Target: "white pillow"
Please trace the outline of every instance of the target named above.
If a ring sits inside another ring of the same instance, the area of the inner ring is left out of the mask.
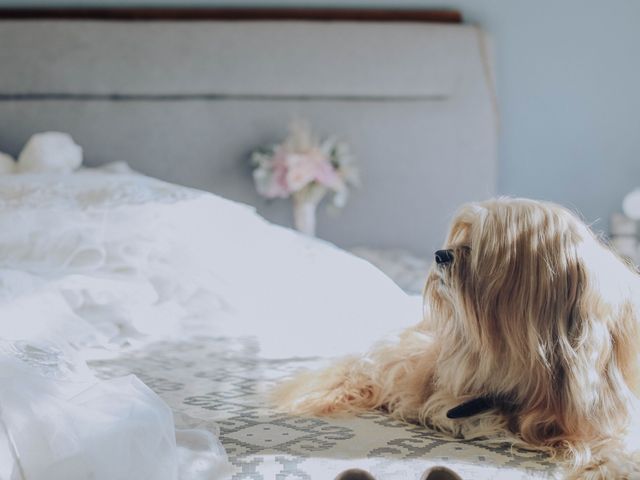
[[[0,152],[0,174],[10,174],[14,172],[16,168],[16,163],[14,159],[10,155]]]
[[[82,148],[74,142],[71,136],[67,133],[55,132],[46,132],[33,135],[28,141],[19,156],[17,168],[18,172],[52,172],[69,173],[79,168],[82,163]]]

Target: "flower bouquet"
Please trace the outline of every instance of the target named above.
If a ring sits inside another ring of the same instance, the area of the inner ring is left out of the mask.
[[[297,230],[309,235],[315,235],[315,213],[317,206],[327,193],[332,193],[332,204],[340,209],[346,204],[350,187],[359,185],[358,171],[354,163],[354,158],[347,144],[332,136],[322,141],[313,135],[307,123],[298,121],[291,125],[289,134],[283,143],[253,152],[251,158],[254,181],[259,194],[269,199],[292,197],[294,210],[294,223]]]

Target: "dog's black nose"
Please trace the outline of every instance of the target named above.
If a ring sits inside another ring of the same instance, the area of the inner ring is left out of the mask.
[[[446,264],[452,262],[454,258],[453,252],[454,251],[449,249],[447,250],[439,250],[435,252],[435,260],[437,265]]]

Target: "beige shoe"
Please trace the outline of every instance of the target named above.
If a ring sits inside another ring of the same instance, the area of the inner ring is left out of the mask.
[[[368,472],[364,470],[356,468],[352,468],[354,469],[349,469],[342,472],[337,476],[335,480],[375,480],[375,478]]]
[[[450,469],[446,467],[440,466],[436,466],[429,469],[422,475],[421,480],[463,480],[457,473]]]

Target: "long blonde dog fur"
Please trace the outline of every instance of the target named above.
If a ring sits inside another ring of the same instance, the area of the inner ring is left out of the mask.
[[[319,372],[306,372],[278,386],[273,398],[280,409],[299,415],[339,415],[378,409],[410,422],[417,422],[459,437],[472,438],[508,432],[516,443],[545,450],[566,462],[568,479],[640,479],[640,444],[638,407],[640,392],[640,279],[636,272],[609,250],[578,217],[558,205],[530,200],[504,198],[463,206],[452,222],[444,247],[452,251],[453,262],[432,266],[424,288],[425,310],[423,321],[396,337],[382,342],[365,355],[346,358]],[[448,419],[445,412],[465,401],[482,396],[508,398],[511,409],[496,408],[468,419]]]

